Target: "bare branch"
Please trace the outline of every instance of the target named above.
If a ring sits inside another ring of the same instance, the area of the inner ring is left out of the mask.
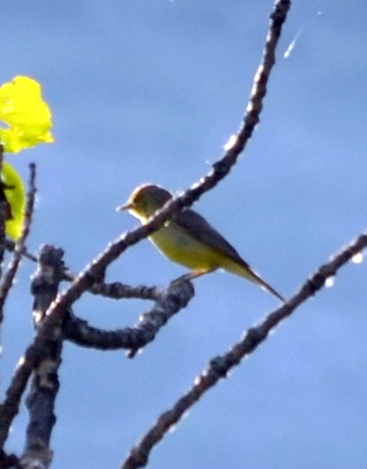
[[[0,279],[2,276],[2,265],[4,258],[4,240],[6,239],[5,232],[5,222],[9,214],[9,205],[6,199],[5,194],[3,183],[4,182],[0,181]],[[3,152],[3,147],[0,143],[0,174],[2,174]],[[3,318],[1,314],[0,319],[0,323],[2,323]]]
[[[138,324],[134,327],[121,329],[113,331],[105,331],[89,326],[87,322],[76,318],[71,315],[65,322],[64,333],[66,339],[71,341],[76,344],[86,347],[92,347],[97,349],[108,350],[125,349],[129,350],[128,357],[133,358],[138,351],[150,342],[154,340],[156,334],[167,322],[170,318],[187,305],[194,294],[194,289],[192,283],[186,280],[173,281],[167,289],[160,292],[160,297],[151,310],[143,314],[139,319]]]
[[[144,285],[133,287],[119,282],[109,283],[110,284],[102,283],[95,283],[90,287],[88,291],[93,294],[102,296],[113,299],[121,299],[134,298],[152,300],[159,300],[162,296],[162,294],[167,290],[154,286],[149,287]]]
[[[14,418],[18,414],[19,408],[20,400],[25,390],[28,380],[40,354],[41,350],[32,345],[26,349],[26,352],[19,362],[11,382],[6,392],[4,401],[0,405],[0,449],[2,449],[7,438],[11,424]]]
[[[53,373],[55,373],[58,358],[53,354],[54,342],[61,339],[62,335],[59,328],[60,324],[56,324],[55,328],[51,330],[48,336],[42,333],[42,317],[57,293],[58,285],[63,277],[63,267],[62,258],[63,252],[50,246],[43,246],[40,251],[38,269],[32,280],[32,292],[34,296],[34,316],[36,323],[40,328],[33,342],[27,349],[24,355],[20,360],[10,384],[6,392],[4,401],[0,404],[0,448],[2,448],[7,438],[10,426],[19,409],[19,404],[26,387],[29,378],[33,370],[38,366],[35,377],[44,383],[49,383],[48,374],[51,370],[50,363],[56,363]],[[31,393],[34,393],[34,389],[38,388],[38,384],[34,382]],[[31,438],[32,432],[27,437]]]
[[[13,284],[14,279],[20,265],[21,258],[25,248],[25,243],[30,231],[32,220],[36,191],[35,181],[36,175],[36,168],[33,163],[29,165],[30,174],[29,178],[27,200],[24,222],[21,235],[15,244],[14,253],[10,262],[7,270],[0,282],[0,318],[3,318],[3,310],[6,299]]]
[[[267,316],[259,325],[248,330],[240,341],[233,346],[226,354],[213,358],[205,370],[196,378],[193,386],[185,395],[176,402],[172,408],[160,415],[156,422],[135,447],[132,448],[127,458],[123,464],[122,469],[135,469],[146,465],[151,451],[173,426],[177,424],[185,413],[212,387],[221,379],[226,377],[230,370],[241,363],[242,359],[254,351],[267,337],[270,332],[282,321],[292,314],[294,310],[317,292],[324,286],[327,279],[336,275],[337,271],[357,254],[367,247],[367,230],[337,254],[327,263],[321,266],[302,286],[299,291],[282,306]]]
[[[52,463],[52,452],[49,447],[51,433],[56,420],[54,413],[55,400],[59,389],[58,370],[61,363],[61,355],[63,342],[62,325],[61,322],[54,330],[52,336],[43,342],[42,357],[37,363],[34,369],[31,387],[26,402],[29,413],[30,420],[27,428],[25,449],[21,462],[24,469],[30,469],[35,467],[46,468]],[[42,323],[46,310],[57,295],[59,283],[62,281],[64,272],[63,251],[52,246],[46,245],[41,248],[37,270],[32,279],[31,289],[34,296],[33,315],[35,325],[38,329]]]

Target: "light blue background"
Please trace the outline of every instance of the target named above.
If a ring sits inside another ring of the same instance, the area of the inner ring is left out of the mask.
[[[185,189],[209,170],[211,164],[222,155],[222,147],[238,127],[262,52],[272,1],[88,0],[55,2],[4,0],[2,7],[0,83],[19,75],[28,75],[40,81],[53,112],[55,143],[9,158],[26,178],[28,161],[38,162],[38,203],[29,248],[35,251],[44,241],[63,247],[69,269],[76,273],[121,232],[137,225],[133,218],[113,211],[138,183],[157,182],[174,191]],[[237,166],[224,182],[194,205],[271,284],[286,296],[292,295],[311,272],[366,227],[367,67],[367,3],[362,0],[295,0],[282,36],[261,122]],[[247,360],[202,400],[152,454],[149,468],[334,468],[367,467],[367,360],[366,347],[367,309],[366,264],[345,266],[336,279],[334,288],[325,289],[287,321]],[[196,280],[196,295],[189,307],[174,318],[145,350],[131,362],[122,352],[95,352],[66,344],[61,371],[61,386],[56,409],[58,419],[53,436],[54,468],[75,467],[79,469],[116,468],[126,453],[161,412],[167,409],[186,391],[211,357],[226,351],[246,329],[278,305],[276,300],[251,284],[229,274],[216,273]],[[7,309],[2,333],[1,388],[4,392],[15,365],[32,333],[28,278],[35,267],[26,261]],[[185,269],[167,262],[146,240],[127,252],[108,272],[108,281],[165,285]],[[74,312],[96,326],[111,328],[133,325],[150,304],[131,300],[117,302],[84,295]],[[19,452],[24,444],[25,407],[15,422],[8,450]],[[289,59],[282,56],[298,33],[298,40]]]

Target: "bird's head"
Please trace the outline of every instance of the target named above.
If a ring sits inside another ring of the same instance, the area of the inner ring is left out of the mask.
[[[145,184],[136,188],[135,188],[128,198],[127,202],[121,206],[117,207],[116,211],[128,210],[130,214],[131,214],[137,218],[144,224],[148,219],[151,216],[165,204],[172,196],[168,191],[161,187],[153,184]]]

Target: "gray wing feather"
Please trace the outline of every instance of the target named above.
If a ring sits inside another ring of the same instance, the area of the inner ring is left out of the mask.
[[[241,257],[232,245],[218,232],[201,216],[193,210],[187,209],[172,217],[172,222],[175,222],[183,231],[188,232],[199,241],[226,255],[249,271],[249,279],[252,279],[255,283],[259,283],[264,288],[273,294],[284,303],[285,299],[256,273],[251,268]]]
[[[196,212],[190,209],[187,209],[172,217],[172,221],[175,221],[183,230],[188,231],[198,240],[203,243],[210,246],[214,249],[225,254],[230,257],[235,261],[247,267],[249,267],[232,245],[217,231],[200,215]]]

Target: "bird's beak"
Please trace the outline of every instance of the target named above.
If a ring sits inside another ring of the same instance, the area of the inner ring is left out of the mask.
[[[126,210],[128,210],[132,208],[132,204],[128,202],[124,203],[124,204],[117,207],[116,206],[116,211],[119,212]]]

